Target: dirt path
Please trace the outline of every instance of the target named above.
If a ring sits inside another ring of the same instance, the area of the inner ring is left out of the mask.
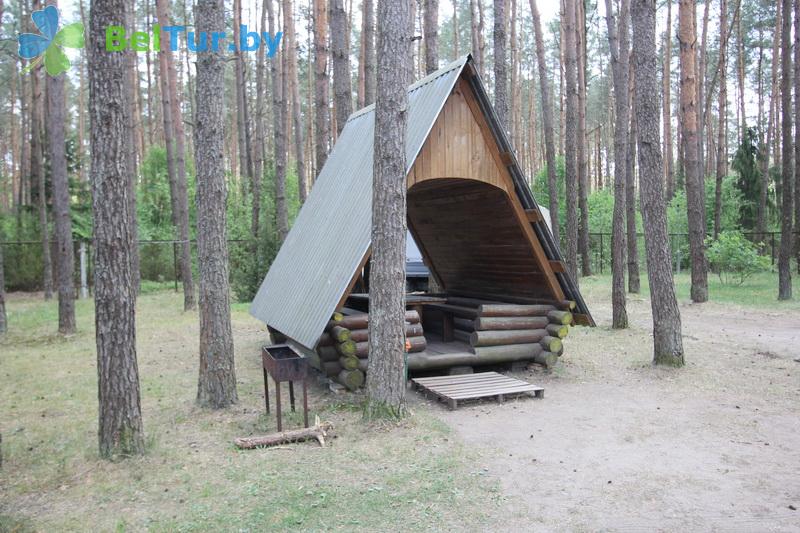
[[[466,443],[481,449],[482,463],[475,467],[499,482],[507,498],[500,530],[587,531],[800,531],[800,503],[800,364],[793,359],[800,357],[800,315],[738,309],[715,304],[682,306],[687,364],[683,370],[656,369],[650,365],[651,349],[649,301],[640,300],[629,303],[634,326],[626,331],[611,331],[609,307],[601,302],[589,303],[600,326],[592,330],[577,328],[565,342],[566,354],[554,375],[526,373],[517,376],[546,386],[545,400],[521,400],[501,405],[485,403],[450,412],[434,406],[439,417],[455,429]]]

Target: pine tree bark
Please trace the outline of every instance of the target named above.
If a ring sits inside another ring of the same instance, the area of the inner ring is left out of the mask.
[[[51,176],[53,192],[53,205],[57,254],[57,266],[59,333],[69,335],[76,331],[75,307],[75,293],[73,284],[74,262],[74,254],[70,213],[70,199],[65,148],[66,144],[65,122],[66,124],[65,73],[56,77],[46,76],[48,123],[48,134]],[[48,5],[58,6],[56,0],[49,0]]]
[[[273,57],[270,64],[272,98],[274,146],[276,223],[279,242],[282,243],[289,231],[288,212],[286,193],[286,157],[285,105],[287,86],[284,66],[286,51],[284,46],[280,52]],[[275,15],[272,0],[266,0],[268,12],[268,23],[271,35],[274,35],[275,27]]]
[[[628,292],[635,294],[640,293],[640,283],[638,239],[636,220],[636,179],[635,166],[637,151],[637,117],[635,111],[634,84],[634,65],[632,59],[633,53],[630,53],[629,76],[628,75],[630,98],[630,122],[627,141],[625,178],[627,246],[628,282]]]
[[[612,328],[617,329],[628,328],[628,320],[626,308],[625,279],[625,254],[626,250],[625,225],[625,208],[626,164],[628,136],[629,121],[629,53],[630,45],[628,23],[630,5],[628,0],[622,0],[619,11],[619,34],[613,10],[612,0],[606,0],[606,18],[612,63],[612,71],[615,99],[614,157],[615,162],[613,224],[612,239]]]
[[[569,274],[577,282],[579,273],[577,256],[578,236],[578,208],[577,203],[578,197],[577,146],[577,120],[578,102],[575,23],[576,19],[576,0],[565,0],[564,35],[566,102],[566,111],[564,129],[565,176],[566,204],[566,261]]]
[[[132,274],[134,281],[134,293],[137,297],[140,291],[141,279],[140,258],[138,238],[137,210],[136,191],[139,155],[137,149],[133,130],[126,134],[128,145],[127,156],[130,160],[129,165],[131,170],[129,184],[129,193],[128,197],[130,204],[128,212],[130,218],[129,225],[129,238],[133,244],[131,251]],[[125,101],[126,120],[129,127],[135,123],[135,86],[138,82],[137,61],[137,54],[131,49],[123,53],[127,60],[127,71],[124,95]],[[135,0],[128,0],[126,27],[135,27]]]
[[[327,158],[330,135],[330,107],[328,85],[328,58],[329,54],[327,30],[327,11],[326,0],[313,0],[314,16],[314,54],[315,106],[316,110],[315,119],[315,137],[316,141],[315,166],[317,174],[321,171]],[[368,76],[365,70],[365,83]],[[366,97],[366,83],[365,85],[365,99]]]
[[[469,0],[470,18],[470,29],[472,53],[473,59],[475,63],[476,69],[481,77],[483,77],[482,49],[481,44],[482,36],[479,27],[479,15],[478,11],[481,0]]]
[[[44,70],[40,65],[31,71],[31,102],[30,111],[31,115],[30,122],[31,133],[30,152],[30,166],[31,182],[36,179],[36,199],[38,211],[42,248],[43,288],[45,300],[50,300],[53,295],[53,285],[52,264],[47,207],[47,196],[45,170],[43,159],[43,141],[44,137],[43,124],[43,98],[41,86],[41,76]],[[40,9],[41,5],[38,1],[34,1],[34,10]]]
[[[329,8],[331,43],[331,52],[333,64],[333,79],[334,101],[336,112],[336,136],[338,137],[352,111],[352,100],[349,58],[349,50],[347,44],[347,15],[344,8],[344,0],[330,0]]]
[[[170,184],[172,220],[180,244],[179,265],[183,287],[185,311],[194,309],[195,305],[189,227],[188,197],[185,168],[185,154],[184,133],[177,89],[177,76],[170,46],[162,46],[158,54],[161,92],[163,125],[165,134],[165,144],[168,176]],[[171,25],[168,0],[156,0],[156,6],[158,22],[162,28]],[[162,31],[161,42],[167,42],[168,35]]]
[[[556,243],[560,242],[559,234],[558,197],[558,191],[554,126],[552,86],[548,75],[546,53],[540,15],[536,0],[530,0],[530,4],[533,21],[538,70],[540,82],[541,102],[542,106],[548,183],[549,207],[553,237]]]
[[[2,245],[3,239],[2,231],[0,229],[0,336],[4,335],[8,330],[8,324],[5,303],[5,287],[4,270],[3,247]]]
[[[376,69],[375,42],[375,21],[374,4],[373,0],[364,0],[363,7],[365,20],[364,33],[362,37],[364,41],[364,106],[372,105],[375,101]]]
[[[697,102],[696,106],[697,122],[698,162],[698,172],[702,181],[704,181],[706,175],[705,170],[705,131],[706,121],[709,115],[704,113],[706,68],[707,52],[707,40],[711,0],[706,0],[704,4],[701,39],[699,51],[696,56],[697,60],[697,81],[696,85],[697,95]]]
[[[591,275],[591,263],[589,251],[589,232],[588,221],[589,217],[588,202],[589,186],[586,129],[586,34],[584,6],[583,0],[578,0],[576,4],[577,79],[578,83],[578,112],[577,135],[578,202],[580,213],[578,240],[578,245],[581,261],[581,274],[586,277]]]
[[[788,300],[792,298],[792,287],[790,262],[792,254],[793,240],[792,231],[793,227],[794,175],[792,137],[793,118],[791,83],[793,74],[791,29],[792,25],[792,0],[782,0],[781,57],[781,120],[782,143],[781,164],[781,238],[778,264],[779,284],[778,300]]]
[[[224,118],[224,81],[225,61],[220,51],[209,51],[197,55],[196,101],[197,105],[194,135],[197,175],[197,239],[199,272],[200,358],[197,403],[203,407],[224,408],[238,401],[230,316],[230,296],[228,276],[228,254],[226,238],[226,188],[223,146]],[[198,0],[195,7],[195,24],[198,32],[213,32],[225,26],[224,0]]]
[[[505,132],[509,133],[508,111],[509,113],[508,94],[508,82],[506,52],[507,28],[508,19],[505,0],[494,0],[494,30],[493,34],[494,56],[494,70],[495,92],[494,105],[499,123]]]
[[[794,51],[794,74],[795,108],[794,118],[795,132],[794,146],[795,166],[794,201],[795,218],[794,222],[796,263],[799,275],[800,273],[800,233],[797,232],[800,230],[800,1],[794,0],[794,28],[795,32]]]
[[[298,181],[299,199],[301,204],[305,202],[309,188],[305,165],[304,142],[304,134],[301,109],[302,105],[300,97],[298,68],[297,63],[298,49],[293,14],[292,0],[285,0],[283,8],[284,24],[284,30],[286,34],[287,48],[290,52],[286,55],[289,65],[289,81],[292,98],[292,116],[294,135],[294,146],[296,170]]]
[[[671,79],[672,47],[672,0],[666,0],[667,12],[664,52],[663,77],[663,117],[665,156],[665,166],[666,200],[669,201],[673,198],[675,190],[674,161],[674,153],[672,128]]]
[[[251,232],[253,240],[253,253],[257,254],[260,229],[260,220],[262,189],[262,181],[264,174],[264,163],[266,159],[266,129],[265,125],[266,115],[266,69],[265,62],[266,58],[265,47],[261,45],[257,51],[256,64],[256,121],[255,128],[256,144],[254,152],[254,170],[251,189],[252,195],[251,222]],[[263,1],[261,7],[260,24],[261,32],[269,32],[270,30],[267,25],[267,11],[268,1]],[[275,60],[270,57],[270,61]]]
[[[713,234],[714,240],[718,238],[721,228],[722,188],[722,184],[726,173],[727,151],[727,60],[727,0],[720,0],[720,11],[719,26],[721,30],[721,40],[719,50],[719,89],[718,102],[719,116],[716,164],[715,187],[714,222]]]
[[[762,156],[759,203],[757,217],[757,231],[763,238],[767,223],[767,202],[770,179],[770,157],[776,143],[777,131],[777,115],[776,111],[778,84],[779,60],[782,4],[778,1],[777,6],[771,54],[771,70],[768,119],[766,142]]]
[[[239,45],[240,41],[240,27],[242,19],[242,5],[241,0],[234,0],[233,5],[233,33],[235,48],[233,55],[234,59],[236,103],[237,137],[239,161],[239,172],[248,182],[252,175],[250,156],[250,144],[248,140],[248,129],[246,108],[247,104],[245,82],[245,59]]]
[[[438,0],[424,0],[424,33],[426,73],[429,74],[437,70],[439,61],[438,42],[438,14],[439,4]]]
[[[99,412],[99,449],[101,457],[110,458],[141,454],[144,450],[144,443],[136,352],[135,305],[135,282],[131,259],[132,255],[130,201],[132,172],[129,148],[130,127],[126,105],[125,84],[129,74],[129,61],[125,54],[108,53],[105,49],[105,28],[128,23],[128,0],[96,0],[91,3],[88,36],[89,109],[91,125],[91,178],[93,197],[95,278],[94,283]]]
[[[693,302],[702,303],[708,301],[708,290],[704,242],[706,233],[705,204],[705,193],[703,180],[700,171],[698,155],[697,104],[697,78],[695,45],[696,41],[696,32],[694,15],[695,7],[695,0],[679,0],[679,39],[680,43],[682,128],[685,147],[685,159],[686,191],[691,267],[691,297]]]
[[[659,92],[658,71],[658,59],[656,54],[655,37],[656,0],[632,0],[632,9],[635,91],[635,111],[639,128],[638,137],[641,207],[646,240],[648,276],[650,284],[654,342],[654,363],[681,367],[684,363],[680,314],[675,295],[668,242],[665,203],[662,181],[663,165],[659,134],[659,99],[652,97]]]
[[[404,361],[405,327],[406,162],[405,146],[408,106],[407,87],[411,79],[411,38],[413,21],[409,2],[378,1],[378,72],[375,117],[375,139],[372,226],[371,288],[369,296],[369,358],[366,414],[368,418],[384,416],[402,416],[405,412],[405,365]]]

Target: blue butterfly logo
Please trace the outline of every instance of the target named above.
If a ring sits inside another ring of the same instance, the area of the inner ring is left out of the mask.
[[[32,60],[23,72],[28,72],[40,64],[44,59],[45,69],[50,76],[57,76],[63,73],[70,67],[70,62],[62,47],[79,48],[84,48],[84,28],[81,22],[72,23],[59,30],[59,13],[57,8],[53,6],[48,6],[44,9],[32,12],[31,19],[42,34],[23,33],[18,36],[19,49],[17,54],[22,58]]]

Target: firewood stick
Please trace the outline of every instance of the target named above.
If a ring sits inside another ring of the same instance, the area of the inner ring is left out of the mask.
[[[323,422],[312,427],[285,431],[284,432],[255,437],[247,437],[235,438],[234,443],[238,449],[252,449],[260,447],[266,447],[289,443],[311,440],[317,440],[324,446],[325,438],[332,437],[333,424],[329,422]]]

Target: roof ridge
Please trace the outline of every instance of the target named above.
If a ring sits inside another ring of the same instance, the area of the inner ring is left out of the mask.
[[[407,92],[411,93],[445,75],[456,69],[461,68],[465,65],[470,55],[466,54],[437,70],[415,82],[407,88]],[[354,112],[348,117],[347,122],[364,115],[370,112],[374,111],[375,105],[374,103]]]

